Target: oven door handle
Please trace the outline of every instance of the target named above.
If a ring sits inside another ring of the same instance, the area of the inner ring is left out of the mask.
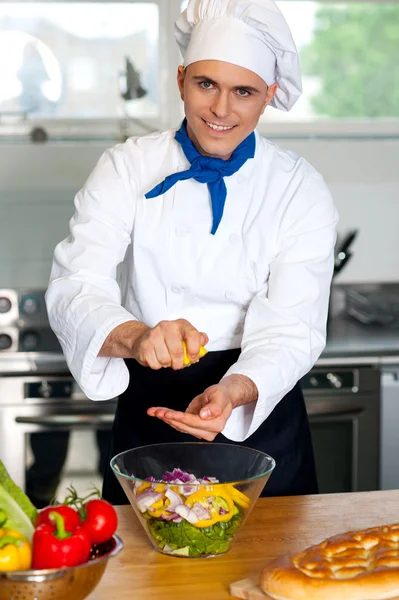
[[[359,415],[364,412],[364,407],[360,405],[356,405],[350,404],[346,405],[342,405],[331,407],[331,405],[325,406],[322,404],[311,406],[307,406],[307,413],[309,417],[325,418],[327,419],[333,417],[342,417],[355,416]]]
[[[53,415],[33,417],[16,417],[15,421],[20,424],[36,425],[41,426],[59,426],[71,428],[76,427],[98,426],[109,425],[113,423],[114,419],[114,414],[101,414],[97,415],[83,414],[78,415]]]

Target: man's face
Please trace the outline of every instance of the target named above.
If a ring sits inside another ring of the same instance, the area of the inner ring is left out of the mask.
[[[269,86],[255,73],[247,69],[225,62],[214,60],[193,62],[185,70],[181,65],[178,70],[178,83],[186,114],[188,135],[200,153],[227,160],[236,148],[255,128],[267,105],[272,99],[277,89],[277,83]],[[226,128],[220,131],[220,127]]]

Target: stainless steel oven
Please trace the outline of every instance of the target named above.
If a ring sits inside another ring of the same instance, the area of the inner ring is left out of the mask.
[[[316,367],[301,381],[310,422],[320,493],[375,490],[379,488],[380,387],[380,373],[378,367],[371,365],[362,365],[355,367],[337,366],[332,367]]]
[[[40,435],[50,433],[51,437],[43,435],[46,445],[44,450],[49,455],[53,450],[61,453],[60,442],[63,433],[77,431],[111,430],[117,401],[95,402],[88,399],[79,389],[70,374],[55,373],[49,376],[47,367],[44,374],[17,374],[0,377],[0,457],[16,482],[25,489],[31,438],[33,433],[37,440]],[[59,460],[61,469],[63,462],[62,457],[50,457]],[[66,453],[68,440],[64,437],[66,443],[65,448]]]
[[[58,342],[48,323],[43,290],[12,290],[0,289],[0,457],[16,482],[23,487],[38,507],[48,504],[56,492],[63,474],[73,484],[80,479],[101,486],[101,475],[107,460],[111,428],[117,401],[93,402],[86,397],[78,387],[67,367]],[[68,462],[73,464],[73,470],[65,468]]]

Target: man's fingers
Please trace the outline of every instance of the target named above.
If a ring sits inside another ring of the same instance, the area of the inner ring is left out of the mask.
[[[172,420],[166,420],[165,418],[164,422],[175,429],[183,433],[186,433],[200,439],[203,439],[207,441],[213,441],[219,432],[213,432],[183,425],[181,422]]]
[[[199,414],[200,418],[204,420],[217,418],[222,415],[223,411],[223,407],[218,404],[215,402],[209,401],[209,403],[204,406],[200,411]]]
[[[144,361],[151,369],[155,370],[159,370],[162,368],[162,364],[158,361],[157,356],[155,350],[156,349],[152,347],[145,351],[145,352],[143,357]]]
[[[185,338],[186,342],[187,350],[187,354],[191,361],[197,360],[199,354],[201,342],[200,337],[200,333],[196,329],[192,328],[190,329],[186,329],[183,334]]]
[[[158,363],[164,368],[169,368],[172,364],[172,358],[170,354],[169,350],[164,340],[158,342],[154,348],[155,353]]]
[[[201,346],[206,346],[207,343],[208,345],[209,339],[209,338],[206,333],[202,332],[200,334],[200,342]]]
[[[203,405],[203,399],[202,401],[203,394],[201,394],[193,399],[188,406],[185,412],[187,413],[194,414],[199,414],[199,412]]]
[[[157,417],[166,422],[173,421],[180,424],[185,427],[195,428],[195,429],[212,431],[219,433],[222,429],[222,423],[215,419],[213,423],[212,420],[204,420],[198,415],[157,407],[159,408],[153,408],[148,410],[147,413],[151,416]]]
[[[163,418],[163,417],[167,411],[171,410],[165,407],[152,407],[147,410],[147,414],[150,416],[156,416],[159,418]]]
[[[197,438],[209,441],[213,441],[213,440],[219,432],[220,427],[213,431],[215,432],[190,426],[179,420],[170,419],[166,418],[166,414],[172,414],[177,415],[179,411],[170,411],[170,409],[162,407],[152,407],[146,411],[149,416],[158,418],[166,423],[166,424],[183,433],[187,433]],[[182,413],[180,414],[184,415],[187,413]]]
[[[183,368],[184,364],[183,362],[184,356],[182,341],[179,333],[177,331],[172,333],[165,335],[165,343],[168,349],[171,359],[171,365],[173,370],[179,370]]]

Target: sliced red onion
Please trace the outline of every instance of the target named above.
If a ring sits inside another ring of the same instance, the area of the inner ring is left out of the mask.
[[[177,519],[181,519],[181,518],[177,513],[173,512],[166,516],[164,515],[162,520],[169,521],[176,521]]]
[[[219,483],[219,480],[216,478],[214,477],[210,477],[206,476],[199,480],[200,483],[211,483],[215,484]]]
[[[229,513],[229,511],[224,509],[225,508],[221,507],[219,509],[219,515],[224,515]]]
[[[147,490],[142,493],[136,496],[136,502],[140,512],[144,513],[148,509],[156,502],[162,498],[162,494],[155,492],[151,490]]]
[[[137,481],[134,482],[133,489],[133,490],[136,495],[137,490],[141,487],[142,483],[142,481],[135,480]]]
[[[180,485],[178,488],[179,493],[186,497],[190,496],[192,494],[198,490],[198,488],[197,487],[192,485],[184,486]]]
[[[166,483],[172,483],[174,480],[173,474],[171,472],[167,471],[163,474],[162,479],[162,481]]]
[[[172,473],[172,474],[174,477],[174,479],[178,479],[179,480],[183,483],[189,482],[193,479],[191,479],[191,475],[185,472],[178,468],[175,468]]]
[[[167,506],[167,511],[174,512],[176,507],[181,504],[182,504],[182,500],[180,496],[172,490],[168,489],[165,493],[165,496],[169,499],[170,503],[168,507]]]
[[[193,504],[192,510],[196,515],[198,518],[198,520],[208,520],[212,517],[210,517],[210,512],[199,502],[197,502]]]
[[[193,524],[197,522],[199,520],[196,514],[190,508],[185,505],[181,504],[181,505],[177,506],[175,510],[175,511],[178,515],[186,520],[190,523]]]
[[[204,484],[214,484],[219,483],[218,479],[214,477],[210,477],[206,476],[201,479],[197,479],[195,475],[191,473],[185,472],[179,468],[174,468],[173,471],[165,471],[160,481],[171,484]],[[158,481],[152,476],[145,478],[145,482],[146,481],[153,483]]]
[[[178,523],[182,522],[183,518],[177,515],[176,515],[174,519],[171,520],[175,523]]]
[[[182,518],[176,513],[169,513],[171,514],[167,515],[164,514],[160,516],[160,520],[165,521],[171,521],[177,523],[181,522],[182,520]]]

